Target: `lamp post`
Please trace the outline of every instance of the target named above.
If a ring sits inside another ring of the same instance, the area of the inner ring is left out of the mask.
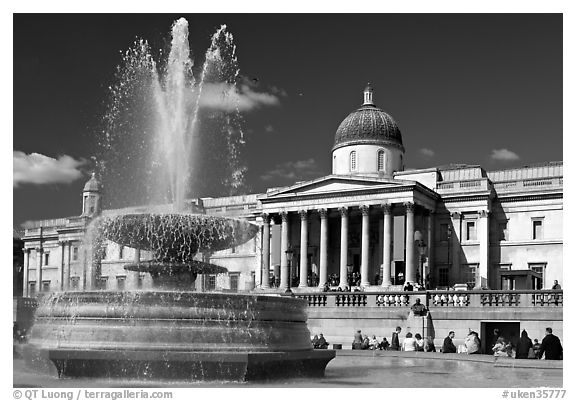
[[[292,246],[291,244],[288,249],[285,251],[288,263],[288,273],[287,288],[284,293],[285,295],[289,296],[293,296],[293,293],[291,289],[292,269],[292,261],[294,253]]]

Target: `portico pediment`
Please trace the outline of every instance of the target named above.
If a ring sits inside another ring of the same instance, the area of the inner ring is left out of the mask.
[[[298,183],[292,186],[269,191],[266,197],[268,200],[290,196],[322,194],[334,193],[335,195],[350,191],[364,190],[372,188],[384,189],[387,187],[394,188],[405,187],[413,184],[412,182],[396,180],[388,178],[357,177],[330,175],[315,180]]]

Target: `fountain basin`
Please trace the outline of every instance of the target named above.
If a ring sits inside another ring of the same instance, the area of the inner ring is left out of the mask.
[[[335,356],[334,351],[312,349],[309,332],[306,325],[305,301],[293,298],[255,295],[218,294],[169,291],[140,291],[136,292],[75,292],[55,293],[38,308],[29,343],[24,352],[27,364],[45,372],[51,372],[59,376],[120,377],[143,379],[162,378],[192,380],[249,380],[293,376],[322,376],[327,363]]]

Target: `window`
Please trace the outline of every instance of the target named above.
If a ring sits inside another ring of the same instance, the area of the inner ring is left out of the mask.
[[[42,291],[45,292],[50,292],[50,281],[48,280],[44,281],[42,281]]]
[[[126,276],[116,276],[117,286],[117,290],[122,291],[125,289]]]
[[[532,239],[534,240],[538,240],[543,239],[543,223],[542,219],[533,219],[532,224]]]
[[[206,284],[205,288],[207,291],[211,291],[216,289],[216,275],[212,274],[213,275],[208,275],[206,278]]]
[[[72,290],[77,290],[79,289],[79,285],[80,279],[79,277],[72,277],[70,278],[71,282],[70,285]]]
[[[230,290],[234,291],[238,291],[239,278],[239,274],[237,273],[230,273]]]
[[[499,229],[500,241],[507,241],[508,239],[508,221],[504,221],[499,223]]]
[[[443,266],[439,266],[438,271],[438,286],[443,287],[447,287],[449,284],[449,268],[448,264]]]
[[[124,258],[124,247],[125,246],[121,245],[119,247],[119,258],[120,260]]]
[[[36,282],[29,282],[29,296],[31,297],[36,295]]]
[[[474,221],[466,221],[466,240],[469,241],[475,241],[477,240],[476,231],[476,222]]]
[[[143,287],[145,276],[146,273],[139,273],[138,275],[137,288],[139,288],[139,289]]]
[[[102,290],[106,290],[107,288],[108,277],[104,276],[101,276],[98,280],[98,289]]]
[[[49,259],[50,254],[49,253],[45,253],[44,256],[44,265],[47,266],[49,265],[50,257]]]
[[[356,151],[352,151],[350,154],[350,171],[356,171],[357,167],[357,158]]]
[[[440,235],[439,237],[440,241],[445,242],[447,242],[449,239],[449,224],[447,223],[442,223],[444,224],[440,224]]]
[[[528,265],[529,269],[537,273],[541,274],[541,279],[535,278],[534,277],[533,288],[534,289],[538,290],[543,288],[543,284],[545,281],[545,269],[547,264],[545,263],[529,263]]]
[[[461,280],[467,284],[468,288],[469,289],[473,289],[476,285],[476,274],[478,266],[478,264],[463,264],[462,267],[462,271]]]
[[[107,257],[107,245],[103,245],[105,246],[102,246],[101,251],[101,260],[105,260]]]
[[[78,260],[79,250],[79,248],[75,246],[74,248],[73,246],[73,250],[72,252],[73,256],[72,257],[74,261]]]
[[[385,169],[385,154],[384,150],[379,150],[377,156],[377,168],[379,172],[384,171]]]

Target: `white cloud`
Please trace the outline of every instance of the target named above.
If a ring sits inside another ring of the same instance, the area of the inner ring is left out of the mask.
[[[503,148],[501,149],[496,149],[492,150],[491,159],[501,161],[510,161],[519,160],[520,158],[517,154],[507,149]]]
[[[265,132],[267,133],[271,133],[275,132],[275,130],[273,126],[272,125],[268,125],[264,127]]]
[[[20,151],[13,151],[13,187],[17,187],[21,184],[34,184],[38,185],[47,184],[59,184],[61,183],[68,184],[82,177],[82,173],[78,168],[85,164],[86,160],[77,160],[67,155],[59,156],[57,159],[37,153],[26,154]]]
[[[244,83],[237,86],[233,86],[226,83],[204,83],[200,100],[201,107],[215,109],[230,112],[237,109],[240,111],[249,111],[263,107],[270,106],[278,106],[280,103],[279,97],[274,93],[256,92],[252,86]]]
[[[435,154],[436,153],[432,150],[427,148],[421,148],[419,151],[421,155],[425,156],[423,157],[432,158]]]
[[[326,174],[318,166],[314,158],[304,160],[294,161],[278,164],[271,170],[260,177],[263,181],[280,181],[284,182],[291,181],[307,180],[319,177]]]

